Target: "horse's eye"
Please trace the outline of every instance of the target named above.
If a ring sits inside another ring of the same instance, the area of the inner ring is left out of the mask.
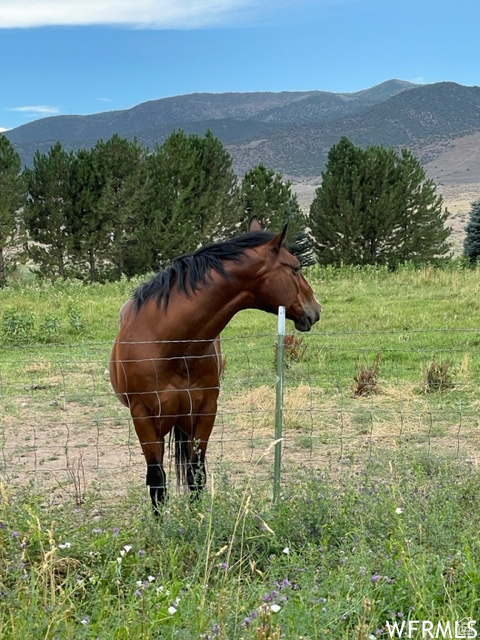
[[[293,270],[294,275],[298,275],[301,271],[301,267],[300,265],[298,266],[292,267],[292,272]]]

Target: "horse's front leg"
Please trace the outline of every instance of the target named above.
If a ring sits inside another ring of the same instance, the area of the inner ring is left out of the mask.
[[[132,406],[131,411],[135,428],[145,459],[147,467],[146,480],[155,515],[158,515],[162,504],[164,503],[167,495],[167,482],[166,475],[163,464],[165,445],[165,434],[168,430],[169,426],[163,424],[164,421],[150,415],[147,407],[142,408]]]

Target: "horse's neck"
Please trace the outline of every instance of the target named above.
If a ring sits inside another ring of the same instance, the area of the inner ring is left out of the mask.
[[[206,287],[205,289],[194,294],[191,298],[177,299],[168,310],[165,319],[169,321],[165,326],[169,334],[181,337],[187,335],[197,340],[215,340],[236,313],[248,306],[245,302],[245,297],[241,292],[233,296],[219,295],[218,290],[206,291],[211,287]]]

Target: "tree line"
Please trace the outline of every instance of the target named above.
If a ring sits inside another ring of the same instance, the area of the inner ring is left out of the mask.
[[[303,213],[289,181],[260,163],[240,179],[234,174],[232,157],[211,131],[202,136],[178,130],[151,151],[138,143],[114,135],[107,141],[100,140],[91,148],[68,153],[58,141],[47,153],[35,152],[32,168],[22,168],[19,156],[7,138],[0,134],[0,284],[4,284],[19,260],[25,260],[43,278],[77,278],[87,282],[102,282],[159,270],[180,254],[190,252],[207,243],[217,241],[244,230],[248,219],[256,214],[267,228],[277,230],[288,221],[290,242],[304,263],[341,264],[386,264],[393,266],[406,260],[431,261],[448,256],[450,230],[446,225],[448,214],[432,180],[427,180],[420,164],[410,152],[373,147],[361,150],[344,137],[330,150],[327,165],[308,213]],[[475,260],[479,253],[478,241],[471,243]]]

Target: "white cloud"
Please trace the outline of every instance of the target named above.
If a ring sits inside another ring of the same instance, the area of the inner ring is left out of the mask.
[[[242,15],[255,14],[258,10],[265,11],[267,4],[271,7],[278,6],[278,2],[271,0],[261,3],[256,0],[135,0],[77,0],[21,0],[0,0],[0,28],[20,28],[61,25],[96,25],[100,24],[125,25],[154,28],[190,28],[212,26],[229,22]],[[295,4],[295,0],[288,0],[287,4]]]
[[[55,115],[60,113],[60,109],[58,107],[46,105],[36,105],[34,106],[21,106],[5,109],[7,111],[18,112],[23,113],[29,116],[41,116]]]
[[[419,76],[409,81],[415,84],[426,84],[426,81],[424,77],[423,76],[421,77]]]

